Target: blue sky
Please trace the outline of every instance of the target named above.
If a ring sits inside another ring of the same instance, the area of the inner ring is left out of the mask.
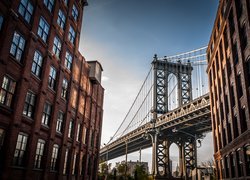
[[[80,46],[80,52],[84,55],[87,60],[98,60],[102,65],[104,70],[102,83],[105,90],[104,113],[102,140],[102,144],[107,143],[124,118],[149,70],[153,55],[156,53],[160,57],[167,55],[172,55],[196,49],[207,45],[209,40],[219,0],[89,0],[89,6],[85,7],[84,12]],[[210,139],[206,140],[204,154],[208,151],[214,151],[206,146],[212,147],[211,135],[209,135]]]

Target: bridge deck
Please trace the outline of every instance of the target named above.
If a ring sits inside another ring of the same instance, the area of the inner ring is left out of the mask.
[[[199,135],[211,131],[210,103],[209,96],[210,95],[206,94],[184,105],[161,116],[157,118],[156,124],[156,128],[159,128],[161,133],[161,138],[173,138],[176,134],[171,129],[176,129],[183,130],[189,133]],[[107,159],[113,159],[120,156],[125,155],[126,151],[126,142],[127,146],[128,153],[134,152],[140,149],[144,149],[152,146],[151,140],[148,140],[143,137],[146,131],[152,128],[152,123],[148,123],[144,125],[123,136],[109,144],[100,150],[100,157],[102,160]]]

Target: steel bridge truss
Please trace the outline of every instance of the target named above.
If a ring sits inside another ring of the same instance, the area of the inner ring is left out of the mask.
[[[169,97],[168,90],[169,85],[168,84],[168,78],[170,74],[174,74],[175,75],[177,79],[178,97],[178,105],[181,106],[184,104],[189,103],[192,99],[191,75],[191,73],[193,69],[191,65],[191,63],[188,63],[184,64],[179,61],[180,62],[170,62],[166,59],[161,60],[157,58],[156,54],[152,63],[152,64],[154,71],[154,80],[155,84],[154,103],[154,113],[159,114],[164,114],[168,112],[169,111],[168,104]]]

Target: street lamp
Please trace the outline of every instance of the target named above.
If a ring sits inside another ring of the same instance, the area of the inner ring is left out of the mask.
[[[201,142],[198,138],[196,134],[194,134],[194,135],[188,132],[182,130],[178,130],[175,128],[171,130],[173,131],[172,132],[176,133],[174,132],[180,132],[190,136],[194,138],[195,142],[194,144],[195,148],[195,178],[196,180],[198,179],[197,174],[198,176],[197,167],[197,148],[201,147]],[[200,145],[198,147],[197,144],[197,140]]]

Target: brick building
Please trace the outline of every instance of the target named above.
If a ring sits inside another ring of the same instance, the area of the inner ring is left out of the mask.
[[[88,3],[84,0],[0,0],[0,7],[0,131],[0,179],[32,179],[96,179],[103,111],[103,95],[104,90],[101,85],[101,78],[102,66],[96,61],[87,62],[78,51],[84,5]]]
[[[208,66],[207,72],[209,76],[210,90],[210,97],[213,135],[214,139],[214,154],[217,172],[217,179],[250,179],[250,101],[250,24],[249,20],[250,14],[250,0],[220,0],[216,18],[209,44],[207,52]]]

